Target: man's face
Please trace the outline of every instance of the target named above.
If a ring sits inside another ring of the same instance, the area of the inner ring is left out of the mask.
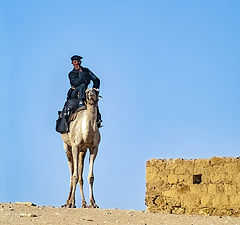
[[[79,70],[81,65],[81,61],[77,60],[73,60],[72,63],[75,70]]]

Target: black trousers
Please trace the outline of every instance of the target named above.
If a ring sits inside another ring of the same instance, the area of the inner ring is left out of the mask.
[[[85,91],[87,90],[87,84],[83,83],[82,84],[74,89],[74,90],[72,89],[71,93],[68,93],[71,95],[67,97],[70,97],[71,99],[76,98],[78,97],[78,93],[79,95],[79,100],[84,100],[86,99],[86,95]],[[69,92],[70,90],[71,90],[70,88]]]
[[[87,85],[84,83],[74,89],[70,88],[67,95],[67,100],[72,99],[78,98],[78,93],[79,95],[79,100],[84,100],[82,101],[86,100],[86,95],[85,91],[87,90]],[[99,111],[99,107],[97,107],[97,121],[100,121],[101,119],[101,113]],[[63,107],[66,108],[68,107]]]

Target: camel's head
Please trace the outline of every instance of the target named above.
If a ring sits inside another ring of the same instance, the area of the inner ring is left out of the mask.
[[[93,88],[89,88],[91,89],[86,90],[86,97],[87,103],[92,104],[97,104],[99,99],[99,89]]]

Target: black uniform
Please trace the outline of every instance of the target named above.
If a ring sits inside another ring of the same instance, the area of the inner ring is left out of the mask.
[[[86,97],[86,93],[84,92],[87,90],[88,84],[89,86],[91,79],[93,82],[93,88],[95,88],[99,89],[100,85],[100,81],[98,77],[87,68],[81,67],[82,69],[82,71],[77,71],[74,69],[68,74],[71,86],[73,87],[69,89],[67,96],[67,100],[77,98],[79,93],[79,100],[85,101]],[[97,121],[101,121],[101,115],[99,111],[99,107],[97,107]]]
[[[93,81],[93,88],[95,88],[99,89],[100,85],[100,81],[98,77],[87,68],[81,67],[82,69],[82,71],[78,71],[74,69],[68,74],[69,79],[72,87],[68,92],[68,99],[77,98],[77,94],[79,93],[79,98],[80,100],[84,100],[86,99],[86,95],[85,92],[91,80]]]

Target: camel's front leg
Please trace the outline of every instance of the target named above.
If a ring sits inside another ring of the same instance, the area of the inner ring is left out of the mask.
[[[87,206],[87,204],[84,196],[83,187],[83,177],[82,177],[84,165],[84,159],[86,154],[86,150],[82,151],[80,151],[79,154],[79,180],[80,192],[82,200],[82,208],[86,208]]]
[[[89,192],[90,196],[89,201],[89,207],[92,208],[100,208],[96,205],[93,193],[93,185],[94,179],[93,168],[95,159],[97,155],[98,150],[97,146],[96,148],[90,149],[89,167],[88,182],[89,180]]]
[[[75,202],[75,195],[76,187],[78,180],[78,155],[79,153],[78,146],[72,146],[72,151],[73,165],[73,169],[72,182],[71,180],[72,184],[72,191],[71,196],[69,202],[71,208],[75,208],[76,207]]]
[[[68,161],[69,170],[70,174],[70,189],[68,198],[65,205],[61,206],[64,207],[70,207],[70,203],[69,202],[71,197],[72,191],[72,183],[73,167],[73,161],[72,156],[71,147],[69,146],[65,143],[62,145],[64,145],[64,149],[66,152],[67,157]]]

